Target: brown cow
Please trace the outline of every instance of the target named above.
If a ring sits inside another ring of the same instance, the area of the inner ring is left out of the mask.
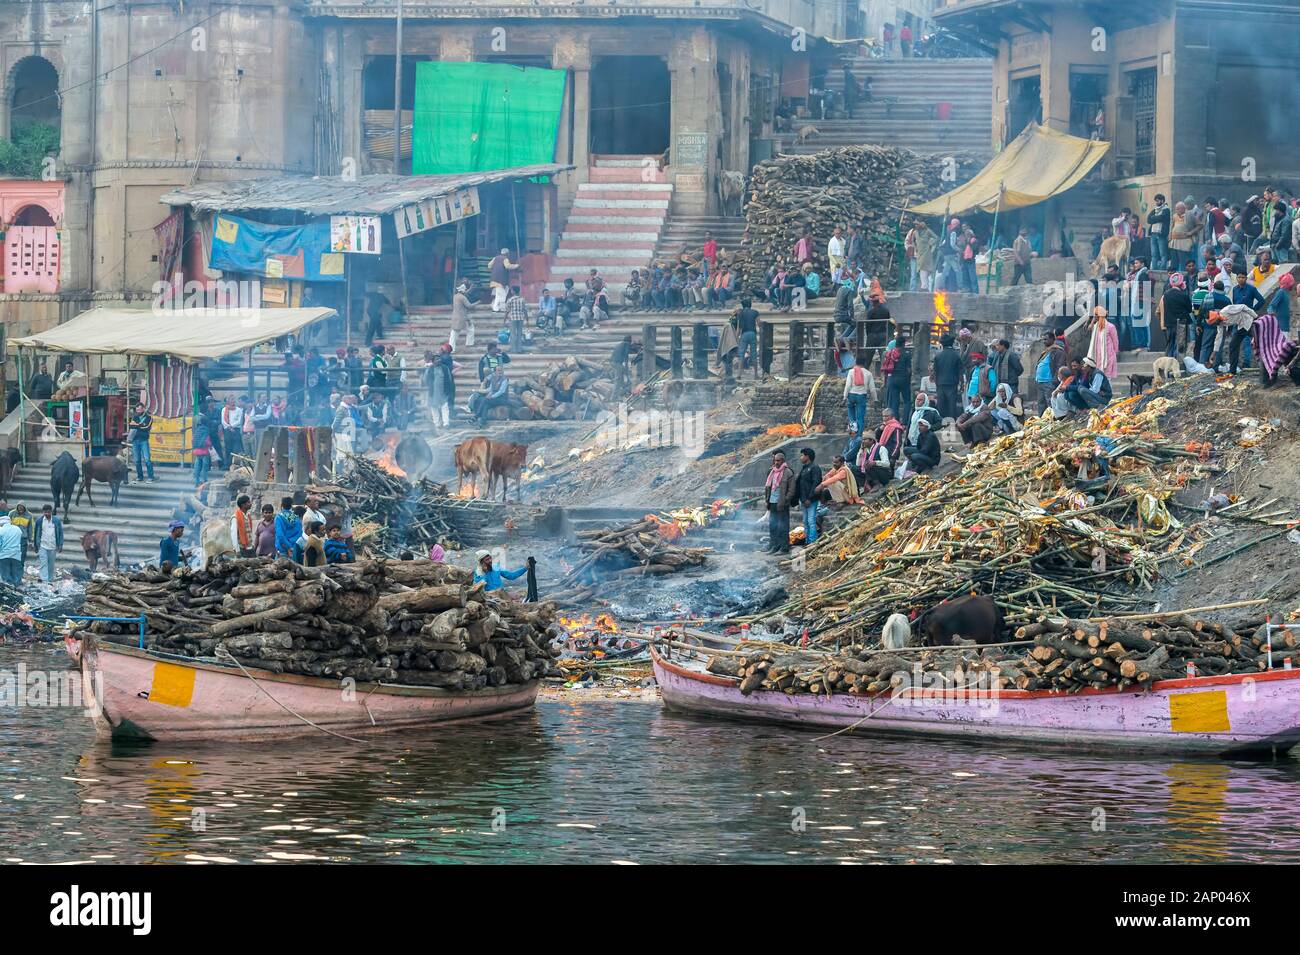
[[[473,475],[472,485],[473,495],[477,497],[477,482],[480,476],[486,481],[490,474],[490,464],[492,443],[487,437],[479,436],[467,440],[454,447],[454,460],[459,482],[458,493],[463,489],[464,479],[467,474]]]
[[[129,469],[123,452],[115,456],[104,455],[85,458],[81,463],[82,482],[77,491],[76,502],[79,506],[82,494],[86,494],[91,507],[96,507],[91,490],[92,482],[97,481],[109,484],[111,489],[110,506],[117,506],[119,489],[122,484],[128,483]]]
[[[521,501],[521,472],[526,463],[528,445],[505,442],[492,442],[490,448],[488,491],[487,496],[490,500],[493,496],[495,483],[498,477],[502,479],[503,495],[503,502],[507,501],[509,480],[512,475],[516,481],[517,501]]]
[[[82,537],[83,550],[88,561],[90,573],[95,573],[101,560],[107,564],[111,563],[112,567],[115,572],[120,570],[120,555],[118,547],[118,536],[114,531],[94,530],[85,533]]]

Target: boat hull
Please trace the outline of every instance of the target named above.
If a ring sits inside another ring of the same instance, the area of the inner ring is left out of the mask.
[[[744,696],[737,680],[700,671],[668,660],[652,649],[652,663],[665,705],[674,711],[824,729],[852,728],[853,733],[1001,740],[1060,745],[1078,749],[1195,753],[1219,757],[1284,751],[1300,741],[1300,671],[1278,670],[1256,674],[1171,680],[1154,683],[1150,689],[1088,690],[1073,694],[1010,690],[962,700],[936,693],[894,698],[890,694],[818,696],[759,690]]]
[[[90,639],[67,638],[66,649],[80,664],[83,688],[100,734],[120,738],[167,741],[193,739],[272,740],[330,732],[348,736],[483,719],[528,710],[535,704],[538,682],[470,691],[452,691],[437,688],[358,683],[350,687],[336,680],[250,670],[251,678],[238,668],[173,658]]]

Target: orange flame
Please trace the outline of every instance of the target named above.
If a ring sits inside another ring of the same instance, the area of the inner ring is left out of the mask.
[[[932,334],[935,338],[947,332],[951,326],[954,317],[951,307],[948,302],[946,292],[942,291],[936,291],[933,296],[935,313],[932,328]]]
[[[400,478],[405,478],[409,475],[395,462],[395,450],[399,440],[399,435],[393,434],[385,437],[385,446],[375,461],[376,465],[388,473]]]

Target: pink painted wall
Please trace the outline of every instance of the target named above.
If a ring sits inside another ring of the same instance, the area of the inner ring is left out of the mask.
[[[3,292],[26,292],[55,293],[59,289],[60,249],[59,233],[64,215],[64,183],[35,180],[0,179],[0,229],[4,234],[4,248],[0,271]],[[46,213],[54,225],[16,226],[14,222],[34,206]]]

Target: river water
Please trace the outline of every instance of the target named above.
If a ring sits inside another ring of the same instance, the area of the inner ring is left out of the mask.
[[[945,863],[1300,861],[1300,831],[1293,822],[1300,761],[1238,763],[1084,757],[980,744],[891,740],[843,736],[817,743],[812,732],[673,716],[657,702],[610,702],[572,694],[523,716],[438,731],[374,737],[361,746],[325,736],[276,744],[121,745],[98,739],[82,710],[51,707],[0,707],[0,861],[13,862],[593,862],[894,862]],[[61,649],[0,647],[0,670],[64,668]]]

